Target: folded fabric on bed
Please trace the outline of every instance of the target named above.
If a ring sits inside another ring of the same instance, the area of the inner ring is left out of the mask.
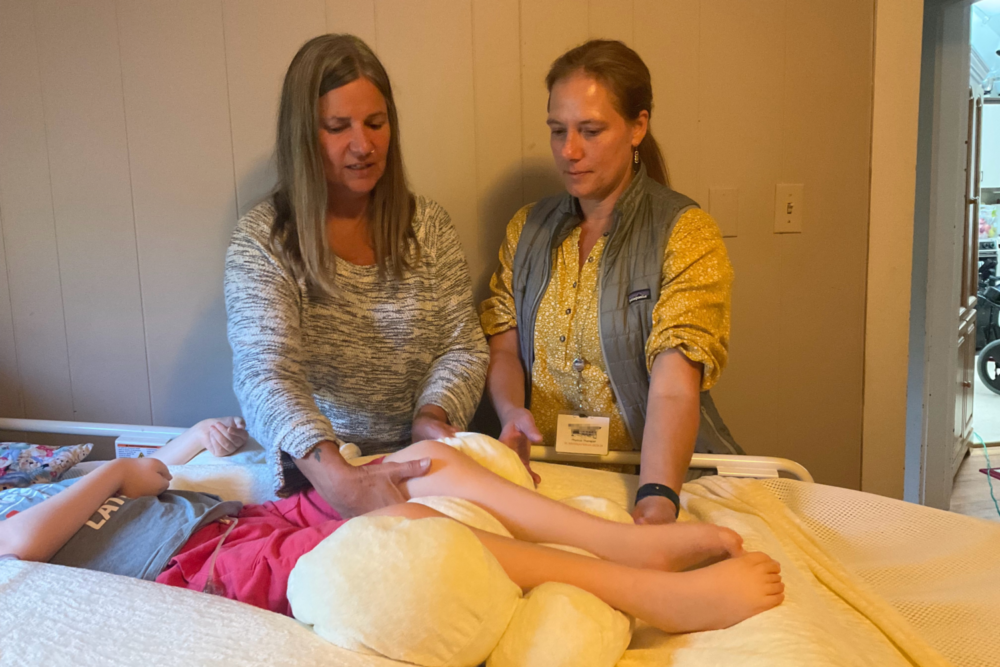
[[[24,443],[2,442],[0,446],[0,490],[26,487],[33,484],[51,483],[59,480],[63,473],[84,459],[92,450],[93,444],[83,444],[56,448],[47,446]]]

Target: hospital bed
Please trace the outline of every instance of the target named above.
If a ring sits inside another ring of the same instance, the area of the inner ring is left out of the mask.
[[[802,466],[782,459],[696,455],[692,465],[720,472],[684,485],[682,517],[714,522],[738,530],[748,548],[765,551],[781,562],[787,597],[782,605],[726,630],[671,636],[639,623],[619,667],[754,665],[956,665],[972,667],[1000,664],[1000,642],[991,625],[1000,608],[1000,525],[854,491],[814,484]],[[0,666],[221,665],[342,665],[346,667],[396,666],[403,663],[346,651],[330,644],[294,620],[225,599],[126,578],[44,564],[0,560]],[[173,488],[201,490],[246,502],[260,502],[274,497],[261,448],[252,445],[230,457],[218,460],[204,453],[187,465],[171,467]],[[627,507],[638,483],[635,476],[561,465],[565,457],[545,448],[532,451],[543,494],[556,499],[585,494],[606,497]],[[136,435],[166,440],[182,431],[160,427],[0,419],[0,430],[103,436]],[[614,463],[635,463],[627,456],[617,455]]]

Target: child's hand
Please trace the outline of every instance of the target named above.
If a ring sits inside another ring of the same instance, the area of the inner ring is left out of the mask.
[[[234,453],[246,444],[248,440],[248,434],[245,428],[245,421],[239,417],[220,420],[213,420],[209,427],[207,441],[204,447],[216,457],[223,457]],[[232,425],[225,424],[231,419]]]
[[[167,468],[166,464],[156,458],[138,458],[136,459],[121,459],[117,462],[122,469],[122,481],[118,493],[131,498],[137,498],[143,496],[157,496],[167,490],[172,477]]]

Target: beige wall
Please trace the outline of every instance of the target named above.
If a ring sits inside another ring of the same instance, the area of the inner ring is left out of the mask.
[[[3,228],[0,274],[0,410],[4,415],[185,425],[201,417],[235,410],[222,297],[222,258],[234,220],[264,196],[274,179],[270,156],[277,91],[286,63],[305,38],[327,31],[352,31],[370,42],[383,58],[398,94],[406,163],[415,190],[441,201],[455,220],[481,297],[507,220],[518,207],[558,188],[546,142],[544,72],[554,56],[590,37],[619,37],[635,47],[653,70],[656,104],[652,125],[665,151],[675,187],[707,205],[710,186],[739,188],[739,234],[727,241],[736,270],[731,364],[715,394],[731,429],[750,452],[797,458],[825,483],[860,486],[862,393],[874,0],[633,0],[325,0],[94,0],[87,2],[0,0],[0,218]],[[806,184],[804,234],[773,235],[773,188],[779,181]]]

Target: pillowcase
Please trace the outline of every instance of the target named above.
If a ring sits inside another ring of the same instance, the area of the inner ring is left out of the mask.
[[[40,483],[51,483],[57,481],[64,472],[84,459],[91,451],[93,446],[91,443],[56,448],[42,445],[5,442],[0,444],[0,490],[24,487]]]

